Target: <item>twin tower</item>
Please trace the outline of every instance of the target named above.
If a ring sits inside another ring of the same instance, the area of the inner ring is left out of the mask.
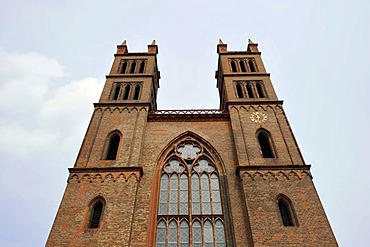
[[[283,102],[278,99],[262,60],[257,44],[249,41],[246,51],[227,51],[227,45],[220,41],[216,48],[219,55],[216,78],[220,101],[220,109],[210,110],[157,110],[157,102],[160,74],[157,63],[158,46],[154,42],[148,46],[148,52],[129,52],[125,42],[119,45],[99,102],[94,104],[94,111],[75,164],[69,171],[68,183],[46,245],[51,246],[68,246],[193,247],[300,246],[338,246],[313,183],[309,165],[304,161],[282,106]]]

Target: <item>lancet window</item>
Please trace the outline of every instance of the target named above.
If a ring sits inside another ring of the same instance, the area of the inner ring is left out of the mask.
[[[246,81],[242,80],[243,81],[235,81],[235,88],[236,94],[238,98],[266,98],[267,96],[264,88],[263,81],[256,81],[250,80]]]
[[[125,60],[121,60],[121,63],[118,70],[118,73],[125,74],[129,73],[131,74],[140,73],[144,73],[146,64],[147,63],[147,59],[134,59],[136,60],[130,59],[123,59]]]
[[[258,71],[254,58],[234,58],[229,60],[230,62],[231,71],[234,72],[245,72],[249,73],[254,72],[258,72]]]
[[[278,206],[280,213],[281,219],[284,226],[295,226],[297,223],[296,219],[292,216],[294,215],[293,210],[292,204],[288,198],[282,195],[280,195],[278,201]]]
[[[142,82],[127,82],[121,83],[123,82],[119,83],[114,83],[112,89],[111,95],[110,98],[114,100],[139,100],[140,98],[140,94],[142,86]]]
[[[117,155],[120,141],[120,136],[116,133],[110,137],[109,144],[106,156],[106,160],[115,160],[117,159]]]
[[[159,195],[156,238],[156,247],[181,247],[185,246],[204,247],[226,247],[224,216],[222,205],[219,174],[212,158],[207,154],[207,150],[197,142],[193,141],[186,141],[176,146],[167,159],[165,164],[162,169],[161,174]]]
[[[257,137],[260,147],[261,153],[263,158],[274,158],[275,156],[272,147],[272,141],[270,135],[267,131],[259,131]]]
[[[90,216],[89,228],[99,228],[100,220],[101,222],[101,217],[103,209],[103,203],[101,200],[97,200],[93,205],[91,209]]]

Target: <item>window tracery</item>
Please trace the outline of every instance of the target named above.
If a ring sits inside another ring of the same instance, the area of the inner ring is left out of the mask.
[[[205,148],[197,142],[188,140],[183,142],[176,146],[168,156],[161,172],[159,195],[156,238],[156,247],[179,247],[188,246],[201,247],[226,246],[223,209],[222,205],[220,185],[218,172],[214,162]]]

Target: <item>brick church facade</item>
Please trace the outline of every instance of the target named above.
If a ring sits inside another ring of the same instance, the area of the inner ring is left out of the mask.
[[[177,247],[192,246],[196,247],[225,246],[338,246],[314,186],[309,166],[305,163],[282,106],[283,102],[278,99],[262,60],[257,45],[249,40],[246,51],[227,51],[227,45],[220,40],[217,49],[219,56],[216,77],[220,100],[220,108],[216,110],[158,110],[156,101],[160,76],[157,64],[158,47],[154,42],[148,46],[148,52],[130,53],[125,43],[119,45],[99,102],[94,104],[94,111],[75,164],[69,171],[68,183],[47,242],[45,246],[84,246]]]

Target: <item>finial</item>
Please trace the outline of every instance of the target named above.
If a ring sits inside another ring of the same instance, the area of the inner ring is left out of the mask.
[[[258,52],[259,52],[258,48],[258,44],[253,42],[251,39],[248,39],[247,51],[251,53]]]
[[[219,39],[219,42],[217,46],[217,53],[227,53],[227,44],[226,44],[221,40],[223,39]]]
[[[156,44],[156,42],[154,39],[150,45],[148,45],[148,53],[151,53],[158,54],[158,48]]]
[[[115,53],[120,54],[126,54],[128,53],[128,49],[126,44],[126,40],[124,40],[121,45],[117,45],[117,52]]]

